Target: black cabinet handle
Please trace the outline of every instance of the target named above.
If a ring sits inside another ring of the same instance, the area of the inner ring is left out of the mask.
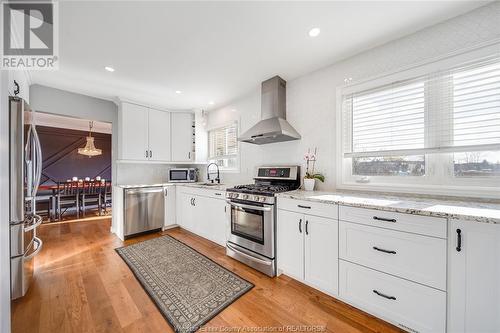
[[[146,158],[150,157],[149,156],[149,153],[147,149],[146,151]]]
[[[153,154],[152,155],[152,150],[148,151],[150,152],[150,158],[152,158]]]
[[[375,220],[387,222],[391,222],[394,223],[398,221],[395,219],[384,218],[376,216],[373,216],[374,221]]]
[[[221,193],[217,193],[216,191],[215,195],[220,196],[221,196]]]
[[[302,219],[300,219],[299,222],[298,226],[299,228],[299,233],[302,233]]]
[[[461,251],[462,245],[462,238],[461,229],[456,229],[457,235],[457,244],[456,251],[459,252]]]
[[[396,300],[396,297],[392,296],[389,296],[379,292],[377,290],[373,290],[373,294],[374,293],[379,296],[390,300]]]
[[[298,205],[299,208],[310,209],[312,208],[310,206]]]
[[[193,205],[196,206],[196,200],[195,202],[196,198],[193,198]]]
[[[308,220],[306,220],[305,227],[305,231],[306,235],[310,234],[308,232]]]
[[[382,249],[375,246],[372,248],[377,251],[382,252],[389,254],[396,254],[396,251]]]

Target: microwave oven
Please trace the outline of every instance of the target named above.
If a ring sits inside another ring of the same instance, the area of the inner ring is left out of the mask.
[[[196,182],[197,180],[197,169],[195,168],[173,168],[168,170],[168,178],[169,182],[180,182],[178,183],[187,182]]]

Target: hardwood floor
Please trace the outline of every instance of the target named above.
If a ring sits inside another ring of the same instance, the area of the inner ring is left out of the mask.
[[[44,248],[36,258],[36,280],[25,297],[12,303],[12,333],[29,332],[173,332],[154,304],[114,249],[124,245],[167,234],[179,239],[223,266],[255,284],[254,288],[206,324],[204,328],[233,327],[254,327],[292,325],[324,325],[329,332],[401,332],[398,328],[377,319],[285,276],[272,279],[226,256],[222,247],[179,228],[139,237],[123,242],[110,233],[110,218],[72,223],[47,224],[40,227],[39,234],[44,242]]]

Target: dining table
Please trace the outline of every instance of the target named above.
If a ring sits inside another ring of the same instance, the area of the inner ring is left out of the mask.
[[[55,221],[57,216],[57,200],[57,193],[60,187],[58,184],[42,184],[38,186],[38,191],[51,191],[50,199],[49,217],[50,221]],[[87,182],[79,182],[79,186],[77,188],[77,192],[78,190],[77,197],[80,193],[85,187],[89,187]],[[103,181],[99,183],[98,187],[105,190],[107,182]]]

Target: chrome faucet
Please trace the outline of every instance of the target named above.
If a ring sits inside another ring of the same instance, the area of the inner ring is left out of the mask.
[[[215,165],[217,168],[217,177],[215,179],[219,185],[220,183],[220,177],[219,168],[218,164],[214,163],[211,163],[207,165],[207,181],[211,181],[209,182],[214,183],[214,179],[211,179],[210,177],[211,173],[210,173],[209,169],[211,165]]]

